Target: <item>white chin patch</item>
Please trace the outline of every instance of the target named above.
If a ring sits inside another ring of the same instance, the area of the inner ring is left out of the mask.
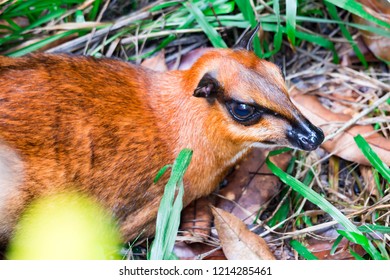
[[[254,142],[256,143],[251,144],[251,147],[259,148],[264,149],[269,149],[276,148],[285,147],[284,145],[272,144],[266,144],[258,142]]]

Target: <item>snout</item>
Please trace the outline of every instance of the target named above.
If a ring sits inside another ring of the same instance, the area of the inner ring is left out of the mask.
[[[324,139],[324,135],[323,131],[306,120],[295,125],[291,126],[287,132],[287,137],[290,143],[295,147],[299,149],[308,151],[315,150],[322,143]]]

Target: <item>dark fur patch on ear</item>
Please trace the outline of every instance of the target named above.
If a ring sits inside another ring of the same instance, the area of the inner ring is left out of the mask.
[[[201,97],[209,99],[212,98],[216,98],[218,94],[218,93],[221,89],[221,87],[217,79],[213,77],[213,75],[209,73],[206,73],[202,78],[194,91],[193,96],[196,97]]]

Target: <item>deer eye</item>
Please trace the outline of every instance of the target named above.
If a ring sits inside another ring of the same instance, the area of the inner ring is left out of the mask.
[[[234,119],[244,125],[249,125],[253,124],[258,121],[261,116],[260,112],[258,111],[256,107],[248,104],[239,102],[233,100],[231,101],[226,102],[227,109]]]
[[[231,107],[231,111],[234,116],[235,117],[239,119],[245,119],[253,115],[255,109],[253,106],[243,103],[233,103]]]

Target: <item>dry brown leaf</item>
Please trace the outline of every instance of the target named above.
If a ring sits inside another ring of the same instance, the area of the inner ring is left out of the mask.
[[[247,156],[238,164],[234,167],[234,171],[226,177],[227,184],[224,188],[219,191],[219,195],[223,197],[217,203],[217,207],[229,212],[232,212],[234,208],[240,199],[251,180],[255,175],[251,173],[259,172],[260,168],[264,165],[265,161],[265,151],[256,148],[251,150]],[[238,217],[243,219],[246,217]]]
[[[324,149],[331,153],[333,153],[346,160],[366,165],[371,165],[365,157],[355,143],[353,138],[360,133],[365,138],[372,148],[379,156],[385,164],[390,165],[390,140],[385,138],[378,133],[376,133],[371,125],[354,125],[349,129],[341,133],[332,140],[326,142],[321,145]],[[328,124],[334,122],[339,123],[344,123],[352,118],[349,115],[333,113],[333,112],[323,107],[316,97],[300,94],[292,93],[291,98],[294,103],[309,120],[314,124],[322,128],[325,134],[329,134],[334,128]]]
[[[248,225],[253,223],[253,220],[258,213],[260,207],[274,196],[279,190],[281,184],[279,179],[269,170],[265,163],[266,151],[259,149],[253,149],[248,155],[236,168],[233,173],[227,177],[228,185],[219,192],[219,193],[222,198],[218,200],[217,207],[226,210],[242,220]],[[276,165],[285,170],[291,158],[290,154],[285,153],[272,158]]]
[[[263,238],[250,231],[242,221],[233,215],[219,208],[212,207],[212,211],[215,219],[215,224],[221,243],[222,249],[228,260],[274,260],[275,258],[273,254],[272,254]]]
[[[338,51],[338,53],[342,54],[341,57],[341,61],[340,63],[342,66],[349,67],[354,64],[361,64],[360,60],[357,56],[353,49],[352,49],[350,44],[343,44]],[[363,39],[363,35],[355,39],[355,43],[356,42],[359,49],[365,58],[367,62],[377,62],[378,58],[373,54],[367,46]]]
[[[143,66],[152,70],[156,71],[163,72],[168,70],[165,59],[165,51],[163,50],[160,52],[155,56],[144,60],[141,64]]]
[[[384,60],[390,61],[390,38],[378,35],[368,31],[360,30],[363,36],[363,39],[368,48],[373,52],[375,56]],[[387,0],[359,0],[359,2],[363,4],[366,11],[377,18],[378,18],[389,23],[390,21],[390,2]],[[376,26],[375,24],[353,14],[353,20],[355,23],[372,26]]]
[[[210,201],[206,196],[195,201],[190,204],[182,211],[181,218],[181,222],[180,229],[183,233],[184,236],[190,236],[194,235],[201,238],[206,238],[210,236],[211,226],[213,220],[213,216],[209,207]]]

